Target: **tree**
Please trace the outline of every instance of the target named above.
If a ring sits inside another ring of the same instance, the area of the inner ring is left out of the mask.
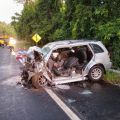
[[[16,34],[14,29],[13,26],[12,26],[9,24],[3,23],[5,22],[0,22],[0,35],[11,35],[15,36]]]
[[[116,44],[120,41],[120,4],[119,0],[109,1],[111,0],[36,0],[33,2],[28,1],[24,0],[15,0],[17,1],[26,3],[22,12],[21,16],[16,17],[18,16],[13,17],[13,22],[15,21],[14,25],[18,35],[21,39],[26,39],[24,40],[30,41],[31,37],[36,33],[40,34],[42,37],[41,45],[42,45],[51,41],[70,39],[95,39],[100,40],[109,48],[111,48],[112,54],[114,56],[115,60],[112,57],[114,65],[116,66],[120,64],[120,56],[113,54],[116,50],[120,51],[120,50],[116,49],[116,45],[119,49],[120,44]]]

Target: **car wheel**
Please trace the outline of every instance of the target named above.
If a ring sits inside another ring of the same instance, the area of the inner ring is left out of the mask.
[[[93,66],[90,70],[88,76],[89,79],[93,81],[97,81],[95,82],[102,80],[103,78],[104,73],[104,69],[100,66]]]
[[[33,76],[32,79],[32,83],[34,87],[38,89],[42,87],[42,86],[46,86],[47,85],[47,81],[45,77],[43,75],[37,74]]]

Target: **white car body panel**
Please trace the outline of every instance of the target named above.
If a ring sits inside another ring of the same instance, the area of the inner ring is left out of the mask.
[[[110,62],[110,58],[109,58],[107,49],[104,46],[100,41],[78,41],[72,40],[70,41],[63,41],[53,42],[46,45],[49,47],[50,47],[51,51],[49,52],[45,58],[45,62],[47,63],[50,56],[52,52],[53,51],[59,48],[64,48],[68,47],[66,48],[70,47],[69,48],[77,46],[80,46],[87,45],[91,51],[93,55],[92,59],[89,62],[86,66],[82,73],[83,74],[75,77],[59,77],[56,79],[50,80],[55,84],[59,84],[71,82],[80,81],[87,79],[86,76],[88,75],[89,71],[94,65],[101,64],[103,65],[105,69],[109,69],[111,67],[112,63]],[[94,53],[94,52],[90,46],[89,44],[92,44],[90,43],[95,44],[96,44],[100,46],[104,51],[103,53],[96,53],[98,54]]]
[[[88,47],[92,54],[92,58],[90,60],[85,66],[82,70],[82,74],[78,74],[74,75],[74,73],[67,77],[60,77],[60,76],[56,78],[49,78],[49,75],[47,75],[47,72],[45,73],[46,75],[45,75],[46,77],[48,80],[49,81],[53,84],[60,84],[73,82],[80,81],[88,79],[87,77],[90,70],[93,66],[100,64],[104,66],[105,70],[110,68],[112,64],[109,57],[107,49],[105,48],[103,44],[99,41],[92,41],[76,40],[71,40],[67,41],[61,41],[49,43],[42,48],[41,50],[41,52],[44,48],[49,47],[50,50],[44,55],[44,54],[43,52],[44,58],[46,65],[47,67],[47,63],[53,51],[59,48],[70,48],[79,46],[83,46],[86,45]],[[95,53],[93,49],[90,44],[96,44],[102,48],[104,52],[99,53]]]

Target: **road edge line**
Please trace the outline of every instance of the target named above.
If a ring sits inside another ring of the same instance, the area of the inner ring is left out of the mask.
[[[57,104],[67,115],[71,120],[81,120],[68,106],[54,93],[51,89],[45,88],[44,88],[46,91],[50,96]]]

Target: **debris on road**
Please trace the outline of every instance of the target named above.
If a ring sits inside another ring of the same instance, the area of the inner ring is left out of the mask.
[[[78,100],[72,99],[69,99],[67,100],[69,104],[70,102],[70,104],[76,102]]]
[[[89,95],[93,93],[89,90],[85,90],[79,93],[83,95]]]
[[[70,88],[70,86],[68,85],[57,85],[54,87],[65,90],[69,90]]]

